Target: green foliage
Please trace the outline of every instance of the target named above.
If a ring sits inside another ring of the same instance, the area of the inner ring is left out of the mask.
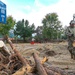
[[[36,42],[42,42],[43,40],[42,31],[43,27],[42,26],[38,26],[36,29],[36,34],[35,38]]]
[[[31,37],[33,32],[35,28],[35,25],[34,24],[30,25],[29,26],[29,21],[27,20],[23,21],[25,20],[23,18],[22,21],[18,21],[16,24],[16,29],[14,31],[15,35],[18,35],[16,36],[20,35],[24,40],[25,41],[26,41],[25,38],[27,37]]]
[[[1,22],[0,27],[0,34],[4,35],[8,35],[9,31],[9,30],[13,28],[15,24],[15,21],[12,16],[8,16],[7,19],[7,20],[6,24],[2,24]]]
[[[49,39],[58,39],[61,35],[62,27],[61,23],[58,19],[58,15],[55,13],[50,13],[46,15],[45,18],[44,17],[42,21],[43,25],[43,31],[42,34],[43,32],[43,37]]]

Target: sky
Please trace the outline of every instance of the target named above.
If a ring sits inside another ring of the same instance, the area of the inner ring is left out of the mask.
[[[42,22],[43,18],[47,15],[46,14],[55,12],[56,13],[57,13],[59,17],[58,18],[61,22],[63,26],[68,26],[70,21],[73,19],[73,14],[75,14],[75,0],[0,0],[3,2],[7,5],[7,16],[10,15],[12,15],[15,20],[16,18],[16,22],[23,19],[28,20],[30,24],[34,23],[36,27],[39,26],[43,25],[42,24]]]

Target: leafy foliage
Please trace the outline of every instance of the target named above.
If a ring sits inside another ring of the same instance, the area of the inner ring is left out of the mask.
[[[12,16],[8,16],[7,19],[7,20],[6,24],[0,24],[0,34],[4,35],[8,35],[9,31],[9,30],[13,28],[15,24],[15,21]]]
[[[62,27],[61,23],[58,19],[58,15],[55,13],[50,13],[46,15],[45,18],[44,17],[42,21],[43,25],[43,30],[42,34],[43,32],[43,37],[49,39],[56,39],[57,37],[57,40],[59,36],[60,37],[62,29]]]
[[[18,35],[16,36],[20,35],[24,40],[24,42],[26,37],[31,37],[33,32],[35,28],[35,25],[34,24],[30,25],[29,26],[29,21],[27,20],[23,21],[25,20],[23,18],[22,21],[18,21],[16,24],[16,29],[14,31],[15,35]]]
[[[36,42],[42,42],[43,40],[42,32],[43,26],[38,26],[36,29],[36,37],[35,35]]]

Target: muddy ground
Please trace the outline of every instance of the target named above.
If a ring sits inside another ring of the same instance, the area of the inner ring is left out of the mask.
[[[58,43],[40,43],[42,44],[38,43],[37,43],[33,45],[29,43],[23,43],[15,44],[13,45],[17,48],[16,49],[20,51],[21,55],[28,59],[28,60],[32,60],[30,61],[34,62],[32,54],[33,53],[35,52],[38,53],[38,54],[40,58],[40,60],[44,58],[42,57],[46,57],[45,56],[49,59],[48,60],[45,64],[47,65],[51,65],[52,66],[57,67],[68,70],[75,70],[75,60],[71,59],[69,51],[67,49],[67,42],[62,42]],[[12,50],[9,45],[10,44],[6,44],[9,50]]]

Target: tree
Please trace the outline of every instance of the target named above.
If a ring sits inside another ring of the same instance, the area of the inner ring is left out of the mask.
[[[63,27],[62,34],[61,38],[63,39],[67,39],[66,32],[65,32],[67,28],[67,25],[66,25]]]
[[[61,23],[58,19],[58,15],[55,13],[50,13],[46,15],[45,18],[44,17],[42,21],[43,25],[43,30],[42,34],[43,32],[43,37],[48,39],[52,39],[55,38],[56,39],[57,37],[57,40],[60,35],[62,27]]]
[[[37,42],[42,42],[43,41],[42,30],[43,30],[43,26],[38,26],[36,29],[36,34],[35,38]]]
[[[27,20],[22,19],[22,21],[18,21],[16,24],[16,29],[14,31],[15,35],[19,36],[17,35],[19,35],[23,38],[24,42],[26,41],[26,37],[31,37],[33,32],[35,28],[35,25],[34,24],[30,25],[29,26],[29,21]]]
[[[15,24],[15,21],[12,16],[8,16],[7,19],[7,20],[6,24],[0,24],[0,34],[4,35],[8,35],[9,33],[9,31],[11,28],[12,30]]]

